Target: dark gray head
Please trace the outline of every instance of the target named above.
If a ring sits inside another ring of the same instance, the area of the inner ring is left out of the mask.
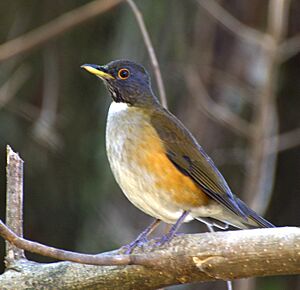
[[[90,64],[86,64],[81,67],[103,80],[109,91],[112,97],[115,102],[124,102],[133,105],[141,106],[149,104],[158,103],[157,99],[154,95],[151,88],[150,77],[144,67],[132,61],[124,60],[116,60],[102,66],[98,65]]]

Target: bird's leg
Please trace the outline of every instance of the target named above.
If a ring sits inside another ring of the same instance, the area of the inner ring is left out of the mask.
[[[161,238],[162,239],[155,244],[159,246],[160,246],[170,241],[175,235],[177,231],[181,225],[182,224],[189,213],[189,211],[184,211],[177,221],[176,222],[171,228],[169,232]]]
[[[138,237],[133,241],[129,244],[123,247],[124,248],[126,249],[125,254],[130,254],[133,250],[135,247],[140,246],[148,241],[147,238],[147,237],[151,232],[155,230],[158,225],[160,224],[161,220],[157,219],[156,219],[141,233],[140,233]]]

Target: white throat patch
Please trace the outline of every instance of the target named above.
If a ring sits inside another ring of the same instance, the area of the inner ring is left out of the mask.
[[[117,114],[123,111],[126,111],[128,108],[128,104],[122,102],[116,103],[118,102],[112,102],[109,109],[109,113],[110,115]]]

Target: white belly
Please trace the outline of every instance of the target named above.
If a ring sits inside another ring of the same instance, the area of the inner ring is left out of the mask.
[[[137,154],[135,146],[135,140],[138,140],[143,134],[142,129],[148,121],[144,115],[140,113],[139,109],[130,107],[123,103],[117,103],[113,102],[110,107],[108,115],[106,133],[106,149],[111,168],[117,182],[128,199],[137,207],[149,215],[169,223],[174,223],[181,215],[183,210],[173,203],[171,199],[167,193],[160,192],[155,186],[156,176],[145,169],[137,165],[131,154]],[[190,216],[186,221],[193,219]],[[126,150],[122,149],[126,146]]]

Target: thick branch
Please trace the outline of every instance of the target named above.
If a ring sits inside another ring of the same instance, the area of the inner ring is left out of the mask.
[[[131,262],[137,265],[119,266],[95,266],[64,262],[48,264],[42,264],[19,261],[18,266],[18,271],[8,270],[0,277],[0,285],[4,288],[18,290],[32,287],[38,289],[50,286],[54,289],[123,289],[155,289],[170,285],[219,279],[226,280],[256,276],[300,274],[300,228],[285,227],[285,228],[264,229],[185,235],[177,237],[167,246],[152,248],[153,241],[146,247],[136,250],[131,257]],[[106,256],[113,255],[115,253],[106,253]]]

